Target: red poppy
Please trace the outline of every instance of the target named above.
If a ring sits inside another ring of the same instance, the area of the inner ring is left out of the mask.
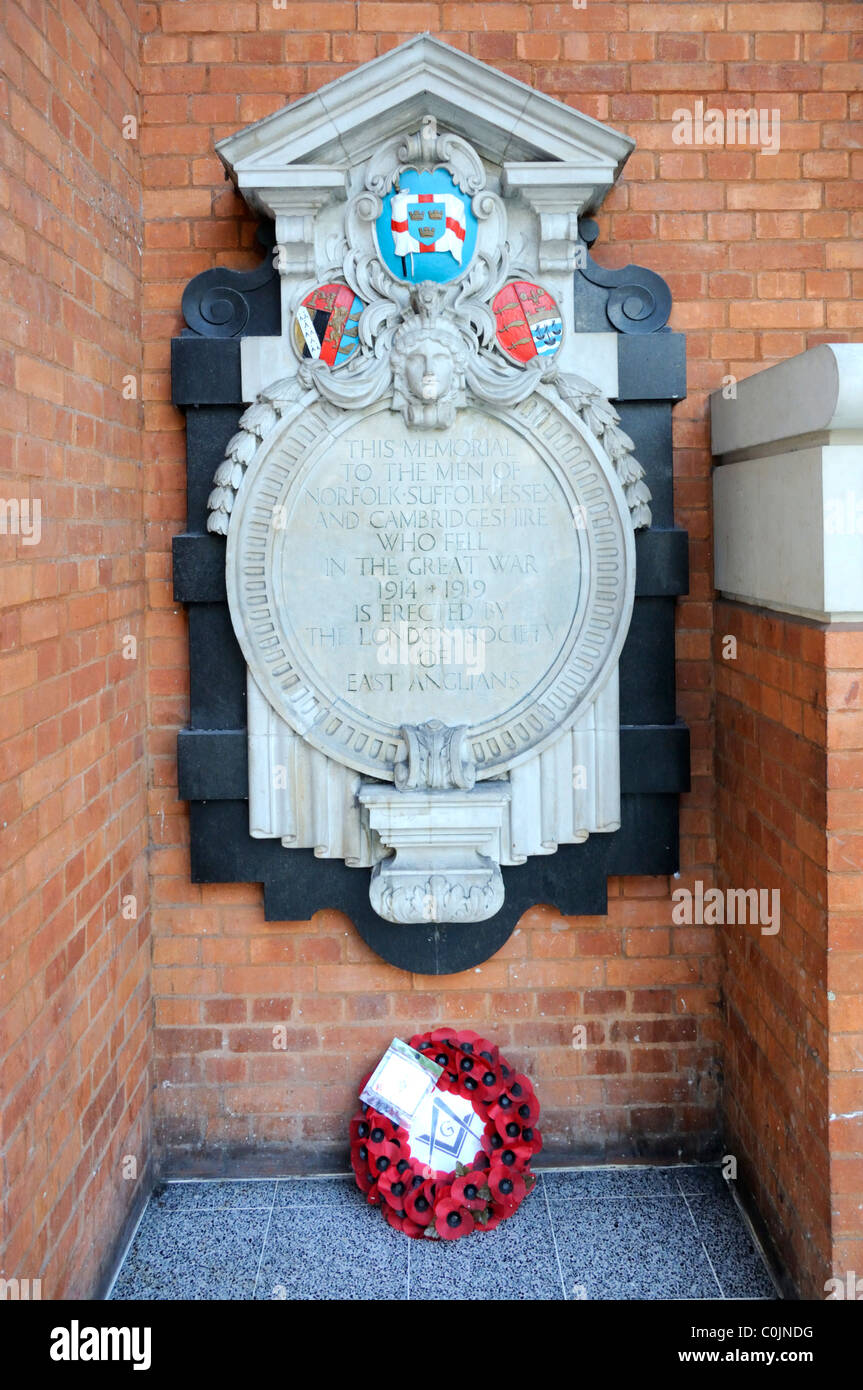
[[[512,1141],[520,1141],[522,1136],[522,1125],[517,1117],[514,1106],[504,1108],[497,1102],[488,1108],[488,1117],[494,1125],[496,1131],[504,1141],[505,1146]]]
[[[367,1140],[359,1140],[351,1146],[351,1153],[352,1159],[355,1155],[359,1161],[368,1167],[371,1160]]]
[[[528,1147],[530,1156],[532,1156],[537,1153],[542,1149],[543,1143],[540,1131],[526,1126],[522,1131],[521,1145]]]
[[[396,1230],[412,1238],[421,1238],[424,1234],[424,1228],[411,1221],[407,1216],[400,1215],[391,1208],[384,1206],[384,1216],[388,1223]]]
[[[404,1236],[410,1236],[412,1240],[417,1240],[417,1236],[424,1236],[424,1229],[407,1216],[401,1216],[390,1207],[384,1207],[384,1219],[391,1225],[393,1230],[400,1230]]]
[[[480,1214],[477,1215],[475,1230],[479,1232],[494,1230],[500,1223],[504,1219],[513,1213],[492,1202],[483,1221],[480,1218]]]
[[[483,1078],[488,1077],[487,1063],[471,1053],[460,1052],[456,1054],[454,1071],[457,1078],[459,1091],[473,1102],[477,1099],[491,1099],[497,1088],[492,1092],[490,1083],[483,1084]]]
[[[371,1205],[378,1206],[382,1206],[382,1197],[380,1192],[378,1183],[375,1181],[367,1191],[366,1196],[367,1203]]]
[[[377,1152],[377,1147],[384,1143],[397,1143],[399,1138],[400,1130],[385,1117],[371,1110],[364,1120],[368,1123],[369,1129],[368,1143],[372,1152]]]
[[[409,1190],[410,1173],[400,1174],[396,1166],[392,1165],[378,1177],[378,1185],[381,1193],[387,1205],[402,1216],[405,1212],[406,1206],[406,1197]]]
[[[349,1132],[351,1145],[353,1146],[367,1141],[370,1133],[370,1126],[366,1116],[360,1115],[355,1115],[350,1122]]]
[[[442,1044],[436,1043],[425,1035],[418,1039],[412,1039],[409,1045],[419,1052],[431,1062],[436,1062],[438,1066],[450,1066],[452,1059],[452,1049],[444,1048]],[[446,1061],[440,1062],[438,1054],[443,1055]]]
[[[408,1191],[405,1201],[406,1211],[411,1220],[420,1226],[425,1227],[433,1223],[435,1215],[436,1183],[426,1180],[420,1185]]]
[[[474,1229],[475,1223],[473,1215],[468,1209],[450,1197],[438,1202],[435,1209],[435,1227],[441,1239],[455,1239],[468,1234]]]
[[[495,1129],[483,1136],[482,1145],[484,1152],[490,1156],[493,1164],[499,1162],[508,1167],[523,1167],[528,1161],[534,1151],[532,1143],[524,1140],[520,1132],[518,1138],[502,1135]]]
[[[487,1192],[486,1182],[487,1173],[477,1170],[473,1170],[460,1177],[456,1178],[452,1185],[452,1196],[453,1200],[473,1211],[481,1211],[488,1203],[488,1195],[480,1196],[481,1191]]]
[[[369,1174],[367,1164],[360,1159],[359,1154],[351,1154],[351,1164],[355,1177],[358,1186],[363,1193],[368,1193],[372,1185],[373,1181]]]
[[[475,1106],[479,1103],[485,1107],[496,1102],[500,1093],[502,1084],[499,1074],[495,1068],[485,1061],[479,1061],[475,1070],[472,1074],[477,1082],[477,1088],[472,1097]]]
[[[376,1118],[371,1124],[368,1138],[366,1142],[370,1153],[375,1156],[384,1151],[387,1145],[400,1146],[397,1134],[393,1134],[391,1127],[378,1123]]]
[[[495,1203],[508,1214],[518,1208],[526,1193],[526,1187],[524,1179],[520,1173],[501,1164],[495,1163],[488,1176],[488,1185]]]
[[[458,1047],[453,1029],[435,1029],[427,1036],[428,1040],[435,1044],[434,1049],[426,1049],[425,1054],[443,1068],[443,1074],[438,1083],[449,1073],[457,1073]]]
[[[506,1145],[498,1156],[500,1161],[506,1166],[524,1170],[529,1162],[533,1151],[532,1145],[522,1139],[517,1142],[508,1139]]]
[[[497,1161],[504,1146],[504,1139],[499,1135],[491,1122],[491,1128],[487,1128],[482,1138],[481,1143],[482,1150],[490,1159],[492,1163]]]
[[[513,1103],[512,1108],[514,1112],[514,1116],[523,1126],[535,1126],[540,1114],[540,1108],[538,1100],[532,1091],[528,1094],[523,1093],[518,1096],[514,1096],[510,1087],[507,1092]]]
[[[402,1155],[401,1151],[397,1145],[386,1140],[376,1145],[369,1144],[369,1170],[377,1179],[391,1167],[395,1167]]]
[[[438,1089],[445,1092],[458,1095],[462,1094],[462,1089],[458,1074],[454,1068],[449,1069],[445,1068],[441,1074],[436,1084]]]
[[[485,1038],[479,1038],[475,1046],[475,1054],[480,1057],[491,1066],[496,1068],[499,1058],[499,1051],[498,1047]]]

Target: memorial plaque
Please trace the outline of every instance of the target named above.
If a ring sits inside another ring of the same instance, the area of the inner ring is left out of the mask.
[[[505,897],[501,868],[620,826],[618,661],[633,609],[635,529],[650,524],[650,496],[632,444],[602,390],[567,367],[566,309],[576,233],[567,184],[531,163],[500,167],[429,113],[418,125],[370,141],[346,178],[347,201],[339,201],[328,167],[303,165],[289,198],[275,198],[283,313],[292,350],[277,357],[284,375],[259,385],[217,472],[209,502],[209,530],[227,536],[226,579],[230,614],[247,666],[250,833],[371,871],[368,899],[378,916],[397,925],[482,922],[498,913]],[[259,352],[243,359],[259,373],[266,368]],[[261,150],[249,149],[253,179]]]

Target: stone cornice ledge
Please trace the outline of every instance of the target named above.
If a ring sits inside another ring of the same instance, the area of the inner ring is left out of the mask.
[[[262,206],[258,191],[284,183],[287,165],[324,166],[343,171],[371,154],[380,143],[429,113],[437,116],[442,126],[468,137],[484,158],[497,165],[511,164],[514,168],[561,164],[582,190],[582,211],[595,210],[619,175],[635,144],[630,138],[427,34],[422,34],[220,142],[215,146],[230,176],[253,206]]]
[[[810,436],[847,431],[863,431],[863,344],[823,344],[735,383],[735,395],[728,399],[721,390],[710,396],[712,452],[719,463],[730,455],[746,455],[766,445],[781,444],[786,451],[798,438],[810,443]]]
[[[711,396],[712,447],[718,466],[714,472],[715,586],[725,597],[824,623],[863,623],[863,344],[825,344],[769,368],[736,385],[734,397],[720,391]]]

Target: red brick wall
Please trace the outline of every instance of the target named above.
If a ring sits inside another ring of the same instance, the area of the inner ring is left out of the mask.
[[[833,1232],[833,1273],[843,1278],[851,1269],[863,1278],[863,630],[838,630],[826,635],[827,779],[826,855],[828,868],[829,954],[827,969],[830,1075],[828,1092]]]
[[[831,1044],[828,996],[827,731],[825,632],[812,624],[721,602],[716,608],[716,744],[718,881],[721,888],[777,888],[781,894],[779,932],[762,935],[761,925],[727,925],[720,930],[724,955],[723,1002],[726,1027],[723,1064],[726,1151],[737,1158],[741,1175],[787,1264],[809,1296],[822,1296],[831,1261],[829,1078]]]
[[[169,541],[184,524],[183,418],[169,405],[168,338],[180,328],[179,299],[187,278],[215,264],[253,265],[253,222],[223,177],[213,142],[424,28],[631,135],[639,145],[601,214],[598,259],[607,264],[644,263],[666,276],[675,298],[672,326],[689,334],[689,399],[674,410],[677,518],[691,533],[692,586],[679,611],[679,711],[693,729],[693,792],[682,801],[683,882],[714,873],[709,450],[706,396],[729,372],[739,377],[823,340],[847,340],[861,320],[850,297],[854,267],[861,265],[856,188],[861,97],[852,95],[863,8],[855,4],[643,4],[383,3],[260,4],[167,2],[142,6],[144,95],[146,452],[150,493],[160,493],[149,534],[153,616],[149,679],[156,791],[151,824],[159,1067],[161,1136],[170,1166],[190,1164],[287,1146],[295,1162],[314,1145],[329,1153],[344,1138],[344,1115],[356,1079],[394,1033],[445,1018],[491,1029],[534,1076],[546,1111],[546,1133],[554,1149],[586,1154],[703,1153],[716,1135],[720,951],[714,929],[672,926],[667,880],[612,882],[609,918],[561,922],[542,909],[528,915],[504,951],[480,970],[447,980],[408,977],[377,960],[342,921],[323,913],[310,924],[264,924],[258,887],[193,887],[188,878],[186,808],[176,801],[174,734],[187,718],[185,618],[171,600]],[[672,112],[700,96],[720,106],[758,104],[782,112],[782,152],[766,157],[746,149],[682,149],[672,142]],[[288,1023],[289,1052],[272,1051],[272,1024]],[[589,1024],[587,1051],[571,1049],[572,1027]]]
[[[165,1164],[287,1161],[339,1144],[355,1079],[392,1036],[441,1018],[491,1028],[536,1078],[554,1148],[592,1154],[705,1152],[717,1131],[718,983],[728,951],[730,1042],[726,1072],[732,1132],[763,1169],[753,1080],[781,1073],[795,1133],[816,1155],[809,1199],[779,1159],[793,1207],[775,1211],[780,1231],[802,1212],[813,1229],[810,1263],[792,1231],[785,1247],[812,1282],[830,1259],[825,1201],[833,1183],[833,1258],[854,1267],[862,1173],[853,1076],[859,1061],[856,794],[859,798],[859,650],[831,653],[823,696],[783,691],[785,651],[741,692],[718,691],[719,712],[768,720],[776,752],[758,763],[769,790],[757,871],[776,865],[793,893],[790,936],[731,941],[708,927],[673,927],[667,880],[611,882],[609,918],[563,922],[535,909],[496,960],[453,980],[411,978],[380,963],[340,918],[323,912],[309,924],[264,924],[258,888],[189,883],[187,808],[176,800],[175,736],[187,718],[186,619],[170,598],[170,537],[185,525],[183,417],[169,405],[169,346],[186,280],[213,264],[252,265],[253,222],[224,179],[213,142],[424,28],[635,137],[638,147],[600,216],[599,261],[644,263],[667,277],[676,301],[671,325],[689,334],[689,398],[674,411],[677,521],[691,533],[692,588],[679,613],[679,711],[692,728],[694,781],[682,811],[684,883],[713,876],[716,854],[707,391],[824,340],[843,341],[860,334],[861,5],[806,3],[478,3],[296,3],[278,11],[263,1],[9,0],[4,55],[0,268],[3,277],[1,445],[5,495],[43,498],[43,541],[32,548],[0,535],[4,593],[2,789],[13,915],[3,926],[4,986],[11,1002],[0,1033],[6,1274],[45,1276],[46,1294],[85,1291],[133,1193],[117,1174],[120,1154],[146,1155],[146,839],[150,838],[159,1068],[157,1097]],[[793,721],[823,711],[835,738],[823,776],[829,824],[824,860],[813,834],[797,845],[787,815],[789,789],[774,786],[787,736],[818,748],[817,728],[800,734]],[[779,108],[782,151],[771,158],[740,148],[681,149],[672,141],[671,113],[701,97],[711,104]],[[784,1072],[782,1015],[803,1017],[817,1044],[796,1080]],[[746,772],[744,722],[719,748],[729,785]],[[757,999],[745,989],[744,947],[770,987]],[[829,944],[814,908],[822,882],[837,926]],[[795,995],[787,984],[793,959],[805,959],[813,977]],[[142,366],[144,414],[119,388]],[[143,661],[122,661],[123,636],[147,637]],[[121,139],[121,117],[139,109],[143,117],[138,141]],[[143,288],[139,302],[138,171],[143,181]],[[139,919],[119,916],[119,895],[138,894]],[[272,1050],[272,1025],[287,1023],[289,1051]],[[770,1212],[778,1184],[765,1172],[760,1190]],[[588,1025],[588,1048],[570,1047],[573,1025]],[[737,822],[724,800],[718,827],[733,836]],[[146,802],[143,732],[147,730],[151,792]],[[737,1021],[747,1017],[755,1030],[750,1048]],[[826,978],[833,998],[815,1003]]]
[[[781,922],[778,934],[762,936],[759,925],[723,929],[725,1040],[723,1071],[727,1142],[775,1242],[805,1297],[824,1297],[825,1279],[863,1270],[863,918],[863,632],[854,629],[826,630],[816,625],[721,602],[716,609],[716,743],[718,870],[722,886],[780,888]],[[723,656],[729,635],[737,639],[736,655]]]
[[[0,497],[39,501],[41,539],[1,533],[0,756],[5,901],[11,909],[0,926],[0,1183],[2,1198],[0,1276],[42,1280],[43,1298],[90,1294],[140,1184],[123,1177],[123,1156],[132,1155],[144,1175],[150,1119],[148,1063],[150,1036],[144,677],[145,602],[140,455],[141,401],[123,396],[124,377],[140,378],[140,197],[137,143],[122,137],[122,118],[138,110],[139,69],[135,3],[116,0],[12,0],[4,7],[0,99]],[[123,659],[123,638],[138,638],[138,659]],[[120,912],[124,894],[138,898],[131,919]]]

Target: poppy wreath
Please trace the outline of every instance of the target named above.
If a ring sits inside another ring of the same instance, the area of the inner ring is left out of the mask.
[[[411,1037],[408,1044],[444,1068],[436,1083],[437,1089],[468,1099],[485,1126],[480,1148],[468,1167],[456,1162],[454,1172],[435,1171],[411,1156],[407,1131],[363,1102],[350,1124],[351,1165],[358,1185],[369,1204],[381,1207],[388,1224],[412,1238],[456,1239],[477,1231],[489,1231],[514,1214],[536,1181],[529,1164],[543,1144],[537,1127],[539,1104],[529,1079],[510,1065],[495,1046],[472,1031],[440,1028]],[[369,1076],[359,1086],[363,1091]]]

